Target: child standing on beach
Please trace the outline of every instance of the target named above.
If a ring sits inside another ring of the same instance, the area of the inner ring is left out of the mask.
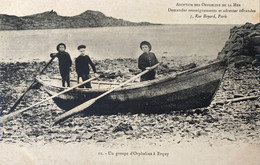
[[[72,64],[72,61],[70,56],[69,53],[65,52],[66,48],[66,45],[63,43],[59,43],[61,44],[58,44],[56,48],[58,52],[57,54],[51,54],[50,56],[53,58],[57,57],[59,62],[59,68],[62,79],[62,86],[65,87],[65,82],[67,82],[67,87],[70,87],[70,68]]]
[[[77,82],[79,83],[80,76],[82,79],[82,81],[84,81],[90,78],[90,74],[89,76],[90,71],[89,64],[91,65],[92,69],[95,74],[96,77],[97,75],[95,66],[89,56],[85,54],[86,46],[84,45],[79,45],[78,48],[79,53],[80,51],[80,55],[76,58],[75,62],[77,75]],[[84,88],[84,86],[87,88],[91,88],[91,83],[89,82],[85,84],[85,85],[80,86],[80,88]]]
[[[142,43],[141,41],[140,47],[143,52],[143,54],[139,56],[138,63],[138,68],[142,70],[143,72],[146,69],[148,69],[152,66],[158,63],[159,63],[154,53],[150,52],[152,48],[151,44],[149,42],[145,41],[143,41]],[[156,73],[154,69],[147,73],[141,76],[141,77],[140,81],[144,81],[151,80],[155,79],[155,73]]]

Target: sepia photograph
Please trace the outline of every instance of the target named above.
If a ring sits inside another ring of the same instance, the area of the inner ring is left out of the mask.
[[[35,165],[60,164],[64,165],[107,164],[161,164],[200,165],[217,164],[228,165],[232,164],[251,165],[259,165],[260,139],[259,59],[260,55],[260,29],[259,0],[231,0],[227,1],[193,0],[180,1],[176,0],[108,0],[76,0],[72,1],[62,0],[45,0],[41,1],[29,0],[0,0],[0,161],[0,165]]]

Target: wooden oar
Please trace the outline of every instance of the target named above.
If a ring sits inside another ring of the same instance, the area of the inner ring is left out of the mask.
[[[117,89],[123,86],[136,79],[145,74],[151,70],[157,67],[160,63],[159,63],[155,65],[149,68],[149,69],[142,72],[135,76],[123,83],[111,89],[97,97],[90,100],[70,110],[54,119],[54,124],[52,125],[55,125],[65,120],[71,116],[72,116],[80,112],[89,107],[93,104],[99,99],[103,97]]]
[[[8,113],[12,112],[17,106],[28,91],[32,88],[36,81],[36,78],[34,78],[33,82],[31,84],[20,97],[15,103],[9,111]],[[52,58],[41,71],[39,74],[40,76],[42,74],[49,65],[50,63],[51,65],[51,62],[55,59],[53,58]]]
[[[96,77],[91,78],[76,85],[61,92],[46,99],[42,101],[32,105],[26,108],[19,110],[7,115],[2,117],[1,123],[4,123],[8,121],[17,115],[28,110],[29,109],[42,103],[58,96],[69,91],[89,82],[99,77],[100,76],[96,76]]]
[[[216,102],[216,104],[218,104],[231,103],[236,102],[250,100],[254,100],[259,98],[259,96],[244,96],[246,97],[241,97],[232,99],[228,99],[223,101]]]

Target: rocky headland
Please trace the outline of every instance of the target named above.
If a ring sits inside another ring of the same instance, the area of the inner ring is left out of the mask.
[[[0,30],[25,30],[48,29],[53,29],[76,28],[99,27],[123,26],[139,26],[156,25],[160,25],[158,24],[154,24],[147,22],[141,22],[137,23],[128,21],[121,19],[117,19],[112,17],[108,17],[102,13],[98,11],[96,11],[88,10],[78,15],[74,16],[62,16],[58,15],[55,11],[51,10],[53,11],[49,11],[42,13],[26,16],[19,17],[17,16],[12,15],[0,14]]]

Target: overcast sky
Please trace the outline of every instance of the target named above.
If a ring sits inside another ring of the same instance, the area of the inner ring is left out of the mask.
[[[181,23],[221,23],[218,21],[224,21],[224,23],[236,24],[248,22],[259,22],[259,4],[259,0],[220,0],[216,1],[208,0],[0,0],[0,14],[5,14],[21,16],[29,15],[43,12],[52,10],[56,11],[59,15],[66,16],[72,16],[77,15],[87,10],[93,10],[100,11],[107,16],[111,16],[116,18],[120,18],[131,21],[138,22],[146,21],[156,23],[174,24]],[[191,13],[178,13],[168,12],[168,8],[184,8],[182,7],[176,7],[176,2],[183,3],[200,3],[204,2],[209,3],[218,3],[237,2],[242,4],[242,8],[252,8],[258,11],[253,17],[251,13],[244,13],[240,16],[233,14],[229,15],[228,19],[213,19],[209,20],[205,19],[196,19],[191,20],[189,17]]]

